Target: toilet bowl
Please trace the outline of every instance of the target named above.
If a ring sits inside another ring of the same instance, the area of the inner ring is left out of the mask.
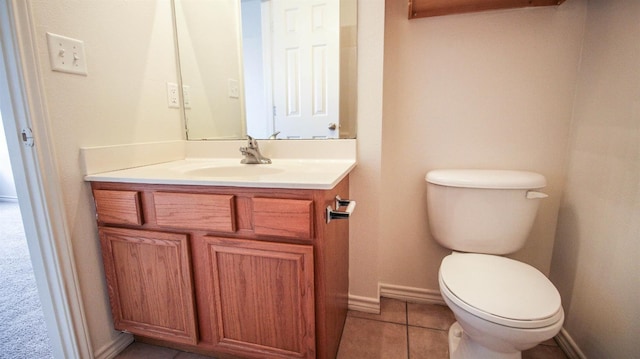
[[[450,359],[521,359],[521,352],[555,336],[560,331],[564,318],[559,292],[543,274],[531,266],[502,256],[523,248],[534,222],[540,201],[548,196],[538,190],[546,186],[546,178],[540,174],[526,171],[459,169],[430,170],[425,177],[427,184],[427,202],[430,231],[435,241],[454,252],[443,259],[439,272],[439,285],[443,297],[458,321],[449,329],[449,343]]]
[[[449,342],[450,358],[455,359],[469,358],[486,359],[521,359],[521,351],[529,349],[553,337],[560,331],[564,318],[564,313],[560,304],[560,296],[556,289],[544,275],[529,265],[510,259],[493,255],[464,253],[455,253],[446,257],[442,262],[439,273],[439,282],[443,298],[456,317],[457,322],[449,329]]]

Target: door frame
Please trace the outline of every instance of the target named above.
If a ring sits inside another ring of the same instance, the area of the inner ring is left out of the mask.
[[[28,245],[54,358],[94,358],[88,330],[66,218],[58,172],[44,98],[42,82],[39,71],[28,2],[13,0],[0,0],[0,104],[14,177]],[[32,129],[35,145],[31,147],[22,144],[22,129]]]
[[[271,0],[263,0],[261,3],[262,48],[263,52],[262,60],[263,66],[263,75],[264,91],[266,118],[268,118],[267,125],[267,131],[272,135],[276,135],[275,117],[273,95],[273,76],[272,53],[272,29]]]

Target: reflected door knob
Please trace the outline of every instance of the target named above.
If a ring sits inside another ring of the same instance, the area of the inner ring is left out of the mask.
[[[330,123],[328,127],[328,129],[332,130],[336,130],[337,126],[335,123]]]

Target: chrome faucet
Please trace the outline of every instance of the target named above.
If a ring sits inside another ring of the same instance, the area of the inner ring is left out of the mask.
[[[257,140],[248,135],[247,134],[248,142],[248,146],[244,147],[240,147],[240,151],[244,157],[241,161],[242,164],[271,164],[271,159],[265,157],[260,153],[258,144]]]

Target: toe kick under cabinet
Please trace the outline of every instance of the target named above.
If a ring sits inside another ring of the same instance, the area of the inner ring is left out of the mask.
[[[331,190],[282,189],[92,182],[105,272],[115,329],[135,334],[137,340],[223,358],[335,358],[347,312],[348,276],[348,220],[326,220],[326,206],[335,207],[336,197],[349,198],[348,176]]]

